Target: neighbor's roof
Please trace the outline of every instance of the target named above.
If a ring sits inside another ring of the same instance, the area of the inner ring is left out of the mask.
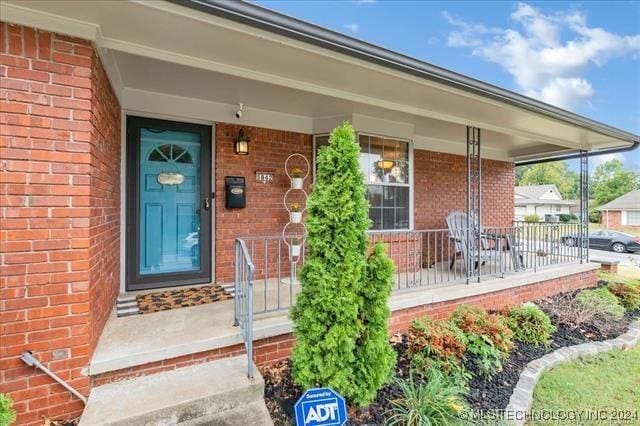
[[[640,189],[636,189],[638,190],[633,190],[597,208],[596,210],[604,211],[605,210],[640,210]]]
[[[632,133],[588,118],[532,98],[432,64],[343,34],[246,1],[228,0],[168,0],[168,1],[285,36],[393,69],[461,89],[485,97],[490,98],[569,123],[630,143],[640,142],[640,136]]]
[[[553,200],[540,198],[545,194],[552,190],[556,192],[561,196],[561,195],[554,184],[548,184],[546,185],[538,185],[516,186],[515,189],[515,196],[520,196],[520,199],[516,198],[515,203],[516,205],[539,204],[568,205],[574,205],[574,201],[564,200]]]

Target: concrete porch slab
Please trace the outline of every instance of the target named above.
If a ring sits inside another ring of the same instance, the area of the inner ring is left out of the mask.
[[[112,313],[101,336],[88,370],[90,376],[177,357],[235,345],[243,343],[238,328],[233,326],[233,300],[149,314],[118,318]],[[543,268],[535,272],[519,273],[468,285],[462,282],[418,287],[392,293],[389,303],[392,312],[433,303],[448,301],[527,285],[596,269],[599,265],[591,263],[577,263]],[[287,316],[287,309],[266,314],[254,315],[254,340],[259,340],[292,332],[292,325]],[[258,294],[263,295],[263,289],[257,281],[254,291],[256,300]],[[270,288],[278,288],[276,278]],[[272,299],[271,293],[267,292],[267,298]]]

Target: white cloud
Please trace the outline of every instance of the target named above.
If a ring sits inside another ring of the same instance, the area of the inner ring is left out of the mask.
[[[355,23],[351,23],[349,24],[344,24],[343,27],[352,32],[355,33],[359,32],[360,29],[359,24]]]
[[[615,154],[605,154],[597,156],[593,156],[589,158],[589,165],[594,168],[598,166],[599,165],[611,160],[616,159],[622,162],[626,161],[625,160],[624,156],[622,154],[618,153],[613,153]]]
[[[634,58],[640,57],[640,34],[632,36],[623,36],[611,33],[601,28],[588,27],[586,14],[578,10],[545,14],[526,3],[517,3],[510,17],[514,24],[512,28],[487,27],[481,24],[467,22],[446,12],[442,15],[454,28],[449,34],[447,45],[454,47],[470,48],[474,55],[499,65],[512,75],[523,93],[563,108],[572,108],[581,103],[588,102],[597,92],[585,76],[588,66],[602,67],[613,58],[629,55]]]

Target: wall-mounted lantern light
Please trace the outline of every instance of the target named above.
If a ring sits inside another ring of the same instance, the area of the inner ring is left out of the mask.
[[[244,129],[240,129],[237,137],[234,142],[234,150],[235,154],[242,155],[248,155],[249,151],[248,144],[249,146],[249,138],[245,134]]]

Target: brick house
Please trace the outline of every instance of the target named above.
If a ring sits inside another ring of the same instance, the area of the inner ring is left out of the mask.
[[[95,2],[91,3],[6,1],[1,4],[0,49],[0,148],[1,392],[12,395],[21,425],[41,424],[44,418],[78,418],[84,403],[43,372],[26,365],[20,357],[27,350],[68,385],[88,397],[116,382],[174,371],[250,352],[249,363],[264,364],[288,356],[292,343],[291,326],[285,315],[297,284],[282,232],[290,217],[283,201],[291,185],[284,165],[292,154],[303,154],[312,169],[315,153],[335,126],[348,119],[358,132],[373,224],[372,239],[385,239],[398,268],[398,290],[392,298],[392,330],[403,330],[417,314],[445,317],[459,302],[494,307],[595,284],[595,271],[578,248],[563,248],[549,242],[547,228],[540,224],[531,242],[493,243],[495,261],[474,271],[459,262],[444,219],[454,210],[476,212],[493,242],[525,235],[514,227],[514,164],[581,152],[635,146],[640,137],[426,63],[249,4],[228,2]],[[250,256],[263,298],[256,296],[251,338],[247,339],[246,318],[234,313],[245,298],[147,315],[117,317],[116,300],[163,289],[216,283],[231,291],[247,281],[238,273]],[[228,208],[227,177],[244,177],[245,208]],[[546,243],[550,256],[535,257]],[[311,191],[311,169],[303,188]],[[248,251],[238,253],[239,237]]]
[[[640,227],[640,190],[633,190],[595,209],[601,212],[600,218],[600,222],[606,229],[622,229],[626,227],[635,228]]]

